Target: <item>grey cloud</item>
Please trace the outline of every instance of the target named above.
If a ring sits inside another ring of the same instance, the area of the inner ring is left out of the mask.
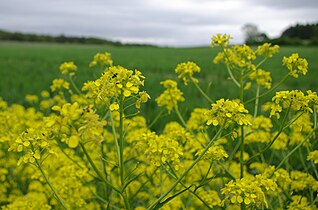
[[[315,13],[315,7],[298,10],[296,6],[290,5],[290,7],[295,9],[291,11],[285,10],[280,11],[278,8],[284,4],[280,2],[290,2],[290,4],[298,5],[298,1],[250,0],[244,0],[240,1],[241,9],[236,11],[226,10],[218,11],[213,8],[202,8],[201,3],[208,6],[209,0],[184,0],[184,2],[190,2],[195,3],[196,8],[181,9],[177,7],[160,6],[161,1],[149,0],[73,0],[18,0],[0,1],[0,28],[15,31],[50,34],[56,35],[61,34],[80,36],[92,36],[110,39],[127,40],[134,40],[164,44],[177,45],[185,45],[208,44],[213,33],[222,32],[230,33],[235,37],[238,42],[241,40],[240,29],[242,25],[251,20],[257,24],[262,23],[261,30],[265,30],[266,23],[271,23],[270,30],[278,30],[278,26],[273,27],[275,18],[281,18],[280,24],[286,24],[296,19],[305,20],[317,20]],[[253,13],[255,9],[253,5],[262,6],[266,9],[260,10],[268,16],[261,17],[263,15]],[[309,8],[309,2],[313,5],[316,1],[303,0]],[[271,6],[275,8],[274,13],[269,14]],[[228,1],[234,1],[238,2],[238,0],[225,0]]]
[[[318,1],[316,0],[248,0],[250,4],[257,5],[261,5],[273,8],[276,8],[285,10],[293,8],[318,8]]]

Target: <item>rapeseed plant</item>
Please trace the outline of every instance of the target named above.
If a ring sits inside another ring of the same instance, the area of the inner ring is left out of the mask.
[[[29,108],[14,104],[10,105],[0,98],[0,209],[124,209],[128,210],[159,209],[166,210],[191,209],[317,209],[318,173],[317,167],[318,159],[316,131],[318,97],[316,91],[284,90],[272,93],[288,79],[296,78],[308,72],[308,62],[296,53],[282,59],[288,71],[280,81],[272,81],[270,70],[264,70],[261,66],[278,52],[279,46],[266,43],[254,49],[246,45],[230,45],[231,36],[224,34],[218,34],[212,38],[211,47],[219,46],[220,51],[214,59],[214,63],[224,63],[237,91],[237,98],[231,99],[226,97],[215,100],[203,91],[199,83],[200,67],[193,62],[181,62],[175,69],[176,75],[185,85],[193,85],[212,106],[192,109],[189,119],[179,109],[179,103],[187,101],[182,92],[178,87],[178,82],[171,79],[160,83],[166,89],[155,100],[162,110],[151,123],[147,117],[140,115],[141,105],[152,99],[144,89],[145,78],[140,71],[128,69],[118,65],[114,66],[110,53],[97,53],[89,65],[100,76],[84,83],[82,88],[77,87],[73,80],[80,71],[73,62],[65,62],[60,67],[61,74],[66,78],[54,79],[49,91],[43,90],[39,96],[28,95]],[[168,116],[164,112],[178,117],[172,121],[168,121],[162,130],[154,130],[153,125],[164,116]],[[271,94],[272,101],[263,101],[264,97]]]

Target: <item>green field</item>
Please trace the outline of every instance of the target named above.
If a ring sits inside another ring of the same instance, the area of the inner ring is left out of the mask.
[[[155,113],[157,110],[154,99],[161,93],[163,89],[160,85],[160,81],[170,78],[176,79],[177,77],[174,70],[178,63],[190,60],[196,62],[201,68],[201,73],[197,76],[200,80],[200,86],[205,90],[212,99],[217,99],[222,97],[229,98],[237,98],[238,92],[233,83],[228,78],[227,71],[223,65],[214,65],[212,61],[218,50],[207,47],[195,48],[169,48],[139,47],[118,47],[103,45],[54,44],[30,43],[0,42],[0,75],[1,79],[0,88],[0,97],[11,103],[24,103],[24,96],[27,94],[39,94],[42,89],[48,90],[52,80],[62,76],[58,69],[59,65],[65,61],[74,61],[79,69],[75,79],[77,84],[80,85],[85,81],[95,79],[96,70],[87,68],[89,63],[96,52],[111,52],[115,65],[121,65],[127,68],[140,70],[146,77],[146,91],[151,95],[152,99],[143,110],[149,113]],[[281,61],[284,56],[288,56],[295,52],[299,53],[301,57],[305,57],[309,63],[309,71],[306,77],[302,76],[298,79],[290,79],[283,88],[288,89],[311,89],[317,92],[318,64],[318,47],[282,47],[280,53],[263,65],[263,69],[270,71],[273,78],[273,83],[289,71],[283,67]],[[209,105],[192,85],[184,86],[179,81],[180,87],[184,92],[186,100],[188,100],[187,107],[181,106],[181,110],[185,112],[190,110],[194,107],[208,107]],[[154,116],[150,115],[148,121]]]

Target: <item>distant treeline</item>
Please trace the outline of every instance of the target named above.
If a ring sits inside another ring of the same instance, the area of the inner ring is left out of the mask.
[[[4,30],[0,30],[0,40],[11,41],[32,42],[39,42],[60,43],[69,43],[90,44],[102,44],[116,46],[148,46],[155,47],[154,45],[144,44],[126,44],[116,41],[112,41],[99,38],[89,37],[83,37],[67,36],[63,35],[55,36],[48,35],[30,34],[18,32],[9,32]]]
[[[259,35],[261,39],[259,39],[254,43],[248,43],[251,44],[260,44],[265,42],[269,42],[274,44],[283,45],[305,45],[309,46],[314,45],[318,46],[318,23],[314,23],[316,24],[297,24],[288,28],[284,31],[282,33],[280,37],[271,39],[267,37],[267,35],[263,33]]]

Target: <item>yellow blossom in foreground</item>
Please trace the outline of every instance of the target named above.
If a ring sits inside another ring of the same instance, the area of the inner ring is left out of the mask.
[[[296,111],[313,112],[312,108],[311,107],[318,104],[318,97],[316,92],[308,91],[306,96],[302,91],[298,90],[293,90],[291,91],[282,91],[276,92],[276,94],[272,99],[272,101],[276,104],[272,104],[270,105],[271,111],[270,116],[276,115],[278,119],[280,116],[279,114],[282,110],[282,108],[286,108],[290,107],[291,110]]]
[[[290,210],[315,210],[317,209],[314,205],[310,205],[310,204],[307,199],[306,197],[298,195],[294,195],[293,197],[292,195],[292,202],[288,205],[287,209]]]
[[[231,123],[235,123],[239,125],[250,125],[251,123],[248,118],[247,116],[248,110],[244,108],[244,105],[239,102],[232,100],[226,99],[228,100],[221,99],[210,105],[213,107],[206,113],[208,119],[207,124],[209,125],[213,124],[213,126],[223,125],[226,127],[230,125]]]
[[[308,63],[306,59],[302,58],[299,57],[298,53],[295,53],[288,57],[289,58],[285,57],[283,59],[283,65],[287,67],[287,68],[290,72],[290,75],[296,78],[298,78],[298,74],[300,73],[304,75],[306,75],[306,74],[308,70]]]
[[[254,180],[246,178],[241,178],[243,179],[232,180],[226,184],[224,188],[223,187],[221,191],[224,196],[225,194],[225,196],[222,203],[227,202],[234,204],[238,204],[245,203],[246,206],[253,205],[260,206],[265,203],[265,206],[268,206],[265,196],[265,195],[259,183],[258,183]]]
[[[182,78],[186,86],[188,82],[188,78],[189,76],[190,80],[196,83],[198,83],[198,79],[194,78],[193,75],[194,73],[199,72],[200,72],[200,67],[196,64],[193,62],[187,61],[189,62],[183,63],[178,64],[175,70],[175,71],[178,75],[178,78]]]

